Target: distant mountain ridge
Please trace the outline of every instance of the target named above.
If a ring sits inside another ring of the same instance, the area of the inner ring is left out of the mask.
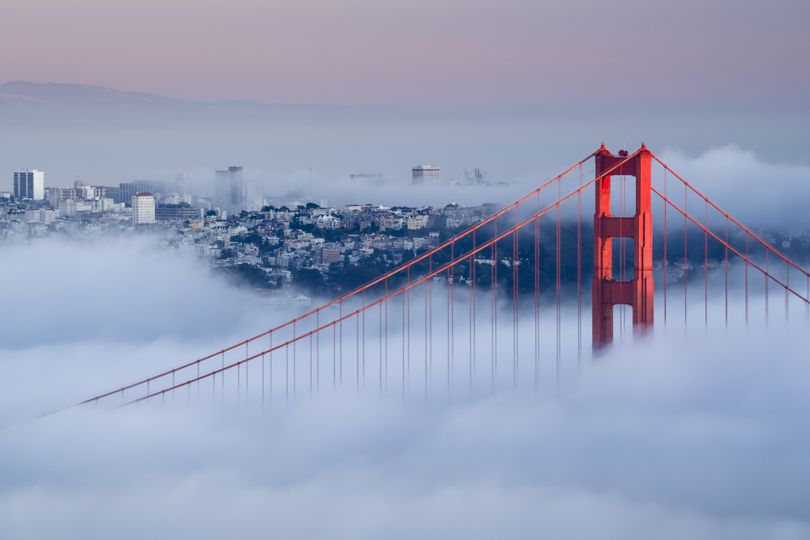
[[[189,106],[194,107],[265,108],[283,108],[296,109],[311,108],[319,110],[328,109],[345,109],[350,107],[328,104],[304,104],[270,103],[242,100],[227,100],[207,101],[172,97],[151,93],[119,90],[103,86],[71,83],[16,81],[10,81],[0,85],[0,103],[40,104],[95,105],[123,105],[127,106],[148,105]]]
[[[353,124],[363,118],[372,121],[389,117],[386,111],[371,107],[346,106],[325,104],[276,104],[237,100],[205,101],[171,97],[145,92],[123,91],[101,86],[65,83],[40,83],[24,81],[11,81],[0,85],[0,110],[4,126],[14,129],[16,126],[60,128],[67,127],[117,129],[121,127],[164,128],[216,132],[227,127],[252,130],[284,125],[291,126],[311,125],[315,123],[338,125]]]
[[[0,85],[0,98],[9,101],[39,102],[46,103],[76,103],[91,102],[122,103],[179,103],[187,100],[172,98],[149,93],[124,91],[117,90],[101,86],[65,83],[39,83],[24,81],[11,81]]]

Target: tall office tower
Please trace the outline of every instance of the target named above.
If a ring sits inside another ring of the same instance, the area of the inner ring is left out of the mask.
[[[174,193],[181,195],[186,193],[190,193],[191,185],[191,177],[190,173],[185,172],[183,173],[178,173],[175,178],[173,189]]]
[[[431,184],[438,184],[440,180],[440,168],[429,165],[419,165],[412,168],[412,184],[419,184],[427,183]]]
[[[118,197],[114,202],[119,202],[130,203],[133,196],[140,192],[149,192],[158,200],[163,196],[171,192],[170,182],[158,180],[141,180],[139,181],[125,182],[119,184]]]
[[[156,204],[154,196],[150,193],[146,192],[140,192],[132,197],[132,210],[133,222],[135,225],[152,224],[156,222]]]
[[[14,198],[19,199],[42,200],[45,198],[44,183],[44,171],[25,169],[14,172],[13,183]]]
[[[219,170],[215,172],[214,204],[220,208],[232,212],[237,212],[243,210],[247,205],[247,187],[243,177],[243,168],[240,166],[231,166],[226,170]]]

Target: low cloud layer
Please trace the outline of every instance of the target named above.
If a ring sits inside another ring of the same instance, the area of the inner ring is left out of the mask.
[[[666,150],[660,155],[673,169],[722,208],[748,225],[757,227],[802,228],[807,229],[810,225],[806,204],[810,197],[810,168],[806,165],[767,161],[753,152],[734,145],[729,145],[711,149],[697,156],[688,156],[679,150]],[[680,200],[676,194],[675,202]]]
[[[396,393],[356,392],[349,386],[260,411],[256,406],[238,411],[191,399],[107,412],[102,409],[81,409],[0,428],[0,537],[169,538],[376,538],[609,537],[799,539],[810,535],[810,467],[807,462],[810,440],[803,427],[809,406],[805,314],[794,309],[789,325],[774,315],[767,330],[758,318],[747,332],[735,302],[731,328],[704,334],[697,314],[687,336],[675,322],[646,343],[623,341],[609,354],[583,364],[577,376],[572,368],[557,391],[553,383],[470,397],[401,400]],[[190,256],[158,250],[148,241],[68,247],[47,243],[15,247],[5,280],[25,270],[41,284],[77,284],[49,290],[8,291],[8,304],[22,310],[45,305],[40,323],[51,332],[40,341],[25,332],[28,326],[11,320],[0,342],[3,423],[169,365],[197,350],[211,349],[251,333],[249,329],[283,316],[208,274]],[[576,360],[568,347],[562,360],[570,367]],[[502,318],[504,342],[508,343],[509,318]],[[564,335],[573,336],[576,328],[566,322]],[[543,357],[544,366],[554,366],[551,352]]]
[[[2,533],[11,537],[106,537],[243,538],[282,537],[395,538],[463,536],[472,538],[549,536],[584,539],[599,533],[614,537],[703,538],[804,538],[810,531],[810,518],[806,506],[810,473],[806,460],[810,440],[801,428],[809,402],[803,383],[809,371],[794,334],[777,332],[710,341],[695,339],[685,347],[670,339],[622,350],[584,368],[578,383],[560,394],[505,393],[463,404],[422,407],[350,393],[318,398],[260,417],[213,413],[204,408],[130,409],[108,413],[81,410],[4,430],[1,441],[4,465],[0,490]]]

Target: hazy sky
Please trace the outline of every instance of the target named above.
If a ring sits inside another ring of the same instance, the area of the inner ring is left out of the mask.
[[[810,96],[810,71],[807,67],[810,44],[806,34],[810,3],[805,0],[686,0],[659,2],[636,0],[575,0],[566,2],[543,0],[207,0],[8,0],[4,2],[0,49],[10,53],[0,57],[0,80],[79,82],[203,99],[247,99],[271,102],[320,102],[356,104],[529,104],[613,100],[659,102],[794,102]]]

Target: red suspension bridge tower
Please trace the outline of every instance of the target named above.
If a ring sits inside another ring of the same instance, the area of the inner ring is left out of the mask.
[[[637,333],[644,333],[652,326],[654,314],[653,245],[651,201],[652,153],[644,146],[628,160],[627,152],[620,152],[620,156],[614,156],[603,144],[595,155],[595,173],[596,177],[594,227],[594,271],[592,295],[593,339],[593,348],[599,348],[611,343],[613,336],[613,310],[615,305],[628,305],[632,307],[634,328]],[[611,175],[635,176],[635,214],[631,216],[617,216],[611,213]],[[613,238],[630,238],[633,242],[633,274],[630,280],[616,280],[613,267]]]

